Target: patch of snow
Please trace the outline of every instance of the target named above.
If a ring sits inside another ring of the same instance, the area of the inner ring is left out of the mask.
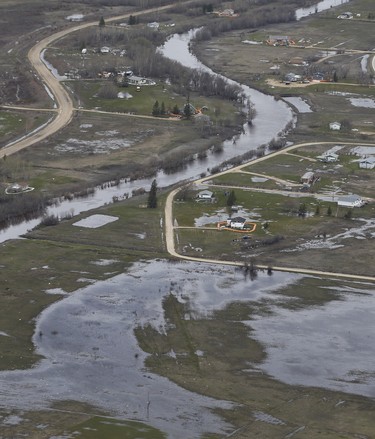
[[[48,294],[55,295],[67,295],[68,293],[61,288],[51,288],[53,289],[48,289],[44,291]]]
[[[351,104],[352,105],[356,107],[369,108],[375,108],[375,100],[371,98],[350,98],[349,100]]]
[[[74,138],[70,138],[64,143],[60,144],[55,147],[55,150],[60,153],[66,153],[89,154],[107,154],[108,152],[125,148],[130,147],[134,142],[126,140],[122,138],[105,139],[107,140],[103,141],[102,139],[90,140],[85,140]]]
[[[255,45],[259,45],[263,43],[261,42],[260,42],[249,40],[243,40],[242,43],[246,44]]]
[[[81,278],[77,279],[77,282],[84,283],[94,284],[97,281],[94,279],[84,278]]]
[[[23,420],[22,418],[16,415],[10,415],[8,416],[2,420],[2,425],[9,425],[7,426],[14,425],[19,425]]]
[[[72,21],[82,21],[84,17],[84,14],[78,13],[74,13],[76,14],[73,14],[64,18],[67,20]]]
[[[89,228],[98,228],[118,220],[120,218],[116,217],[107,215],[98,214],[94,214],[87,218],[81,220],[75,223],[73,223],[73,226]]]
[[[263,177],[259,177],[253,176],[255,177],[251,177],[251,181],[254,182],[264,182],[268,181],[268,178]]]
[[[254,410],[253,415],[256,420],[257,421],[261,421],[269,424],[276,425],[286,425],[283,421],[269,414],[259,411],[255,411]]]
[[[100,266],[106,266],[111,265],[115,263],[119,262],[119,260],[113,259],[100,259],[100,260],[89,262],[92,264]]]

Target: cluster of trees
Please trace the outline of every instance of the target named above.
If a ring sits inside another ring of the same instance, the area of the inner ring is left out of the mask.
[[[167,114],[167,110],[166,109],[163,100],[160,105],[157,99],[153,106],[152,111],[152,115],[155,116],[163,116]]]
[[[135,25],[139,23],[139,18],[137,16],[131,15],[130,15],[128,20],[128,24],[131,25]]]
[[[203,14],[210,13],[212,13],[214,9],[212,3],[208,4],[204,4],[202,7]]]

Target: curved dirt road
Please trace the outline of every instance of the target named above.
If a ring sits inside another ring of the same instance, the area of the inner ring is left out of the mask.
[[[42,51],[46,49],[48,45],[62,38],[71,33],[93,26],[98,25],[98,21],[81,24],[58,32],[43,39],[30,49],[28,56],[30,62],[42,82],[49,90],[52,94],[57,108],[57,114],[48,124],[39,130],[10,143],[0,150],[0,158],[8,156],[45,139],[68,125],[72,119],[74,109],[72,99],[68,92],[42,61],[41,56]],[[107,23],[128,18],[131,15],[140,15],[156,11],[166,10],[175,4],[168,5],[141,11],[124,14],[119,16],[111,17],[106,19]],[[51,112],[56,112],[56,109],[51,109]]]

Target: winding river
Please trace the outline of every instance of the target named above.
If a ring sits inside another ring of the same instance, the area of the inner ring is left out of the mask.
[[[226,160],[243,154],[248,151],[257,149],[261,144],[266,144],[278,135],[293,118],[292,110],[282,101],[277,101],[272,97],[252,89],[245,85],[241,85],[244,93],[255,105],[257,113],[251,128],[246,122],[243,127],[243,133],[223,143],[223,147],[220,153],[211,152],[205,160],[196,160],[178,172],[171,174],[167,174],[160,170],[156,177],[159,187],[166,187],[180,181],[189,180],[199,177],[201,173],[205,172],[209,169],[220,164]],[[77,215],[83,212],[111,203],[114,197],[121,197],[126,193],[130,194],[133,190],[141,188],[149,189],[153,178],[130,181],[123,180],[116,186],[103,189],[99,187],[95,188],[95,192],[88,197],[64,201],[47,209],[46,215],[63,216],[67,214]],[[194,30],[182,35],[174,34],[160,50],[166,57],[178,61],[188,67],[209,71],[215,74],[189,52],[189,42],[194,34]],[[25,221],[17,225],[10,226],[6,229],[0,231],[0,242],[12,239],[17,239],[40,223],[41,217],[29,221]]]
[[[245,95],[255,106],[257,113],[251,128],[245,123],[242,134],[223,143],[223,147],[220,153],[211,152],[205,160],[196,160],[174,174],[166,174],[161,170],[156,177],[159,187],[166,187],[180,181],[191,180],[198,177],[203,173],[229,159],[243,154],[251,150],[255,150],[261,145],[266,144],[278,135],[293,118],[292,111],[285,102],[276,99],[242,84],[240,84]],[[122,198],[125,193],[131,194],[133,190],[141,188],[149,189],[153,178],[130,181],[122,180],[118,186],[103,189],[99,187],[95,188],[95,192],[85,199],[67,200],[47,209],[46,215],[55,215],[60,217],[69,214],[77,215],[83,212],[91,210],[112,202],[114,197]],[[167,57],[189,67],[204,70],[216,74],[196,58],[189,50],[189,43],[196,31],[192,30],[182,35],[174,34],[160,50]],[[6,229],[0,230],[0,242],[12,239],[17,239],[38,225],[42,217],[10,226]],[[308,8],[301,8],[296,11],[297,20],[323,10],[349,2],[349,0],[323,0],[315,6]],[[237,83],[227,78],[230,83]]]

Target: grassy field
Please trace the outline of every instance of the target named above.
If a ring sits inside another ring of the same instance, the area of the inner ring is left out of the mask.
[[[306,145],[288,153],[279,155],[243,168],[241,172],[232,172],[210,179],[210,183],[218,186],[208,187],[213,191],[215,199],[214,203],[197,203],[195,199],[198,192],[191,192],[184,202],[176,202],[174,206],[174,217],[179,227],[176,231],[178,238],[178,250],[181,254],[205,258],[241,261],[247,263],[252,259],[261,265],[308,268],[332,271],[337,270],[344,273],[369,274],[369,267],[366,261],[368,255],[373,254],[371,241],[363,241],[361,236],[371,233],[374,210],[373,203],[359,209],[339,208],[332,198],[332,194],[349,194],[354,193],[371,198],[373,191],[372,171],[359,169],[354,152],[355,145],[340,146],[337,152],[339,156],[338,163],[322,163],[315,158],[336,145]],[[226,220],[229,215],[236,216],[227,206],[227,195],[233,187],[236,195],[236,203],[239,207],[239,215],[258,224],[256,229],[245,241],[242,234],[216,229],[217,222]],[[301,193],[300,177],[307,171],[312,171],[319,179],[312,187]],[[266,176],[265,181],[251,181],[251,172]],[[347,257],[348,251],[361,263],[354,265]],[[318,198],[325,195],[325,202]],[[353,231],[346,237],[347,230]],[[272,181],[272,176],[279,180]],[[369,228],[367,232],[362,227]],[[303,208],[303,215],[299,214]]]

